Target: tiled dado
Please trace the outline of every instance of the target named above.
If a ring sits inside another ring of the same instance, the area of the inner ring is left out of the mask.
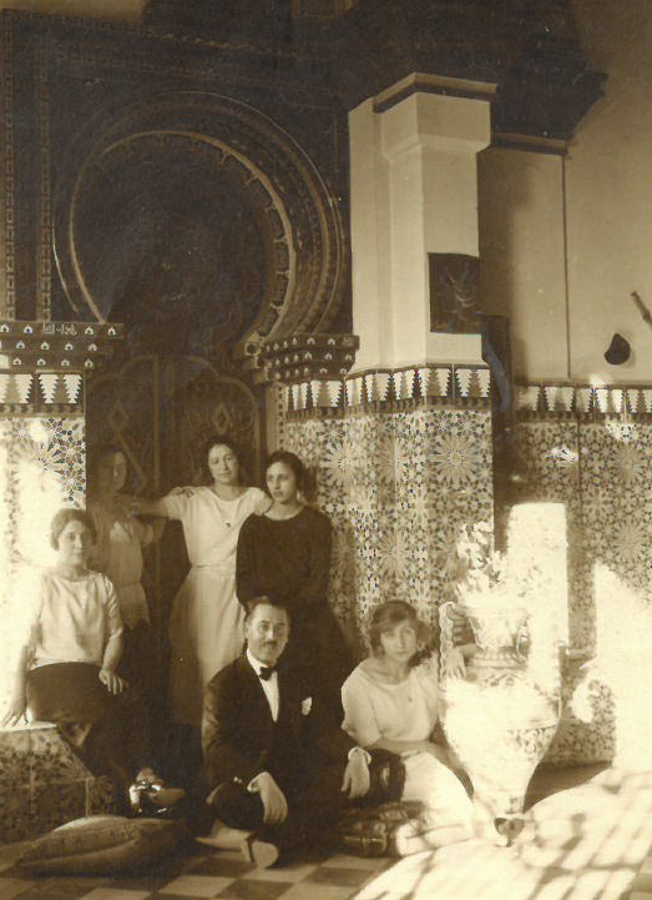
[[[574,413],[580,415],[596,416],[626,414],[641,416],[652,416],[652,385],[602,385],[559,383],[541,383],[519,384],[515,386],[515,410],[520,414],[535,413],[551,413],[555,414]]]
[[[297,453],[316,476],[316,503],[331,519],[334,530],[329,599],[344,628],[354,641],[361,641],[370,612],[380,601],[395,598],[415,603],[424,619],[436,626],[438,604],[454,596],[457,542],[460,527],[468,523],[493,521],[491,412],[484,409],[462,409],[422,406],[415,409],[380,411],[371,408],[351,410],[337,417],[290,416],[283,432],[284,447]]]
[[[285,413],[306,414],[311,412],[322,415],[342,410],[370,407],[391,410],[408,408],[423,403],[430,405],[489,407],[492,382],[489,368],[481,365],[464,365],[442,364],[398,369],[378,369],[357,373],[343,378],[331,379],[315,378],[282,385],[280,389]]]
[[[22,729],[0,731],[0,835],[0,841],[9,842],[24,840],[45,832],[68,821],[88,814],[116,812],[111,782],[104,778],[95,778],[73,754],[52,725],[37,723]]]

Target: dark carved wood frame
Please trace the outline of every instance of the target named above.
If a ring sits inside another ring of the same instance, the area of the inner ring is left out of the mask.
[[[269,73],[252,66],[246,52],[154,34],[128,26],[6,11],[2,15],[3,78],[2,153],[4,166],[2,264],[6,281],[3,317],[50,320],[63,305],[65,292],[78,305],[79,285],[70,277],[69,254],[70,197],[85,168],[100,160],[110,140],[129,140],[130,131],[146,128],[154,135],[168,127],[194,132],[191,139],[208,147],[241,172],[253,189],[265,192],[276,235],[287,251],[279,256],[278,280],[250,331],[240,341],[241,351],[254,355],[261,340],[283,333],[337,330],[348,317],[350,289],[347,228],[348,184],[345,112],[328,87],[324,73]],[[289,260],[283,272],[281,259]]]

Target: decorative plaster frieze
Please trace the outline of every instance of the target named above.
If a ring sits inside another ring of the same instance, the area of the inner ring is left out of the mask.
[[[56,370],[87,371],[99,368],[117,341],[124,337],[124,327],[120,324],[102,324],[95,322],[67,322],[4,320],[0,322],[0,356],[5,357],[5,367],[21,371]]]
[[[534,384],[520,384],[515,387],[515,412],[520,415],[537,414],[560,415],[586,415],[591,417],[609,415],[652,415],[652,385],[621,385],[550,383],[538,383]]]
[[[83,374],[75,372],[50,371],[36,372],[18,372],[14,370],[0,370],[0,415],[4,417],[9,416],[31,416],[39,414],[54,415],[83,415],[84,405]]]
[[[316,378],[326,381],[343,378],[353,366],[356,352],[359,347],[359,339],[356,335],[327,333],[299,334],[268,341],[262,345],[259,358],[263,366],[266,379],[271,382],[307,382]]]
[[[420,405],[439,405],[456,408],[471,407],[490,407],[491,381],[489,367],[476,365],[433,364],[428,366],[408,367],[397,369],[379,369],[356,373],[344,378],[316,378],[281,386],[285,413],[293,414],[324,416],[358,408],[372,407],[381,411],[392,411]]]

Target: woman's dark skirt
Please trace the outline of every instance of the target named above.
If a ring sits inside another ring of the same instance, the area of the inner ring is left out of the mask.
[[[91,724],[96,722],[109,713],[113,706],[113,697],[99,679],[100,667],[85,663],[76,662],[46,665],[32,670],[27,675],[27,695],[28,705],[35,719],[57,723],[84,722]]]
[[[296,611],[293,615],[288,646],[284,652],[281,664],[295,673],[309,688],[313,696],[317,697],[339,726],[344,717],[341,699],[341,686],[354,667],[354,662],[336,617],[328,603],[324,601]]]
[[[113,780],[119,805],[126,803],[126,792],[141,767],[151,764],[146,728],[142,728],[143,714],[141,701],[136,691],[129,689],[119,694],[111,694],[99,678],[100,667],[91,664],[75,662],[47,665],[31,670],[27,675],[26,686],[28,706],[36,720],[53,722],[73,751],[94,775],[107,775]]]

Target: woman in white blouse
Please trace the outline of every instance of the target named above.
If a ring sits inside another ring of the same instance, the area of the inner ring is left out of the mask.
[[[430,659],[419,661],[418,648],[427,635],[426,626],[420,622],[413,607],[401,601],[389,601],[375,609],[370,623],[369,638],[372,655],[357,666],[342,686],[342,698],[345,715],[343,728],[361,747],[384,749],[400,755],[404,764],[406,776],[402,799],[421,801],[424,805],[423,834],[402,835],[402,852],[410,852],[466,839],[474,833],[473,805],[461,783],[448,764],[445,749],[433,742],[432,735],[438,719],[437,698],[438,688],[436,666]],[[462,655],[454,664],[459,671],[463,666]]]
[[[10,704],[1,724],[14,726],[26,717],[28,707],[34,720],[51,721],[94,775],[110,775],[116,789],[116,799],[122,812],[148,805],[155,810],[181,800],[184,791],[165,787],[152,767],[146,728],[142,728],[142,708],[136,693],[118,673],[123,641],[123,622],[114,586],[106,575],[89,570],[86,565],[95,539],[93,520],[83,509],[61,509],[54,517],[51,526],[51,543],[57,554],[55,566],[37,573],[34,584],[27,586],[16,601],[15,627],[18,655]]]

